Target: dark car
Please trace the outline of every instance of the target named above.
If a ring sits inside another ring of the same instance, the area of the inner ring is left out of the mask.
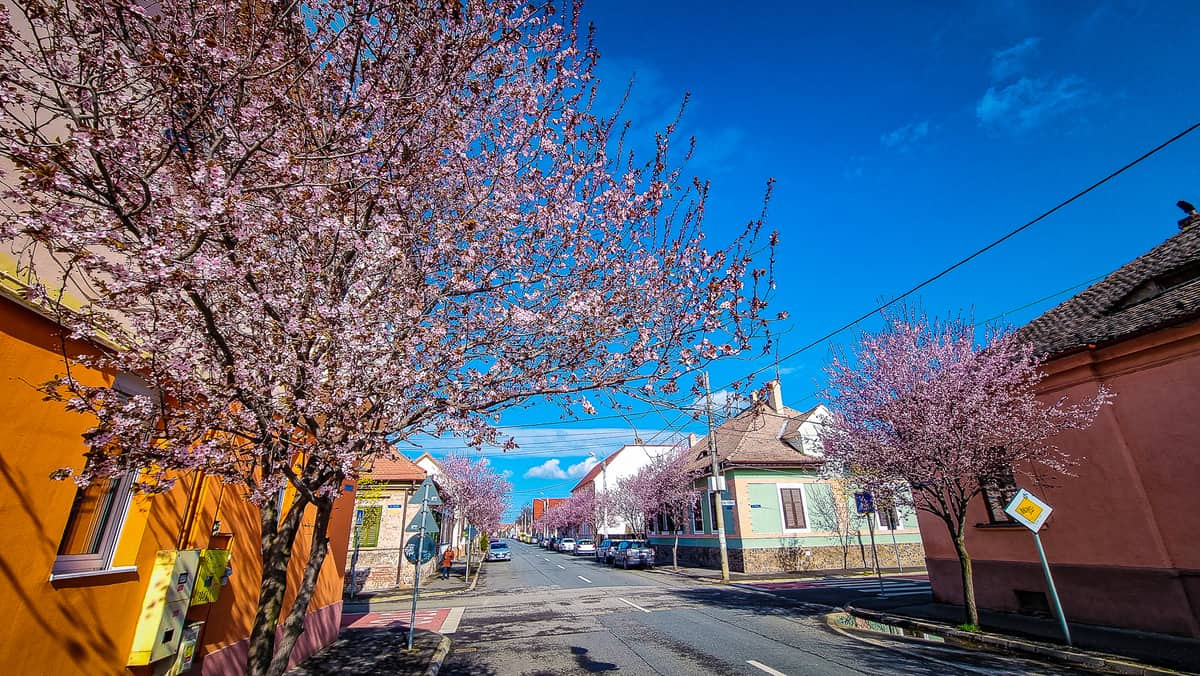
[[[632,566],[641,566],[647,568],[653,567],[654,563],[655,552],[645,540],[623,540],[617,546],[612,557],[612,565],[620,565],[626,569]]]

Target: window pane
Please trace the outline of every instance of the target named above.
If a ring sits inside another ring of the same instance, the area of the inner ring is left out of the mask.
[[[65,530],[58,551],[60,555],[98,554],[104,541],[104,534],[111,518],[120,482],[115,479],[97,479],[86,488],[77,490]]]

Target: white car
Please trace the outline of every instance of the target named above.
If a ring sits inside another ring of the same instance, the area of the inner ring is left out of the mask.
[[[511,553],[507,545],[501,541],[495,543],[491,543],[485,556],[485,561],[511,561]]]
[[[593,556],[595,555],[596,545],[592,540],[584,539],[577,542],[573,551],[574,555],[588,555]]]
[[[574,552],[576,545],[576,541],[572,538],[564,538],[556,543],[556,548],[559,552],[566,553],[570,553]]]

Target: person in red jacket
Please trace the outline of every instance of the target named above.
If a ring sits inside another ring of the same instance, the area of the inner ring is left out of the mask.
[[[441,579],[449,579],[451,567],[454,560],[454,549],[448,546],[441,558]]]

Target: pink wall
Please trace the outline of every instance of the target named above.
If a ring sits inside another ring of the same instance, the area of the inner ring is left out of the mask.
[[[1045,499],[1055,510],[1041,533],[1068,619],[1200,636],[1200,436],[1200,321],[1108,346],[1068,355],[1046,364],[1045,399],[1094,394],[1098,381],[1106,384],[1118,395],[1090,429],[1063,434],[1058,444],[1080,461],[1072,476],[1018,476],[1018,483]],[[981,607],[1017,610],[1015,589],[1043,591],[1045,587],[1031,535],[1024,528],[1002,529],[967,526],[967,546],[976,564],[976,592]],[[961,604],[960,578],[953,547],[941,521],[922,514],[921,526],[936,598]],[[969,523],[988,523],[982,499],[971,504]]]

